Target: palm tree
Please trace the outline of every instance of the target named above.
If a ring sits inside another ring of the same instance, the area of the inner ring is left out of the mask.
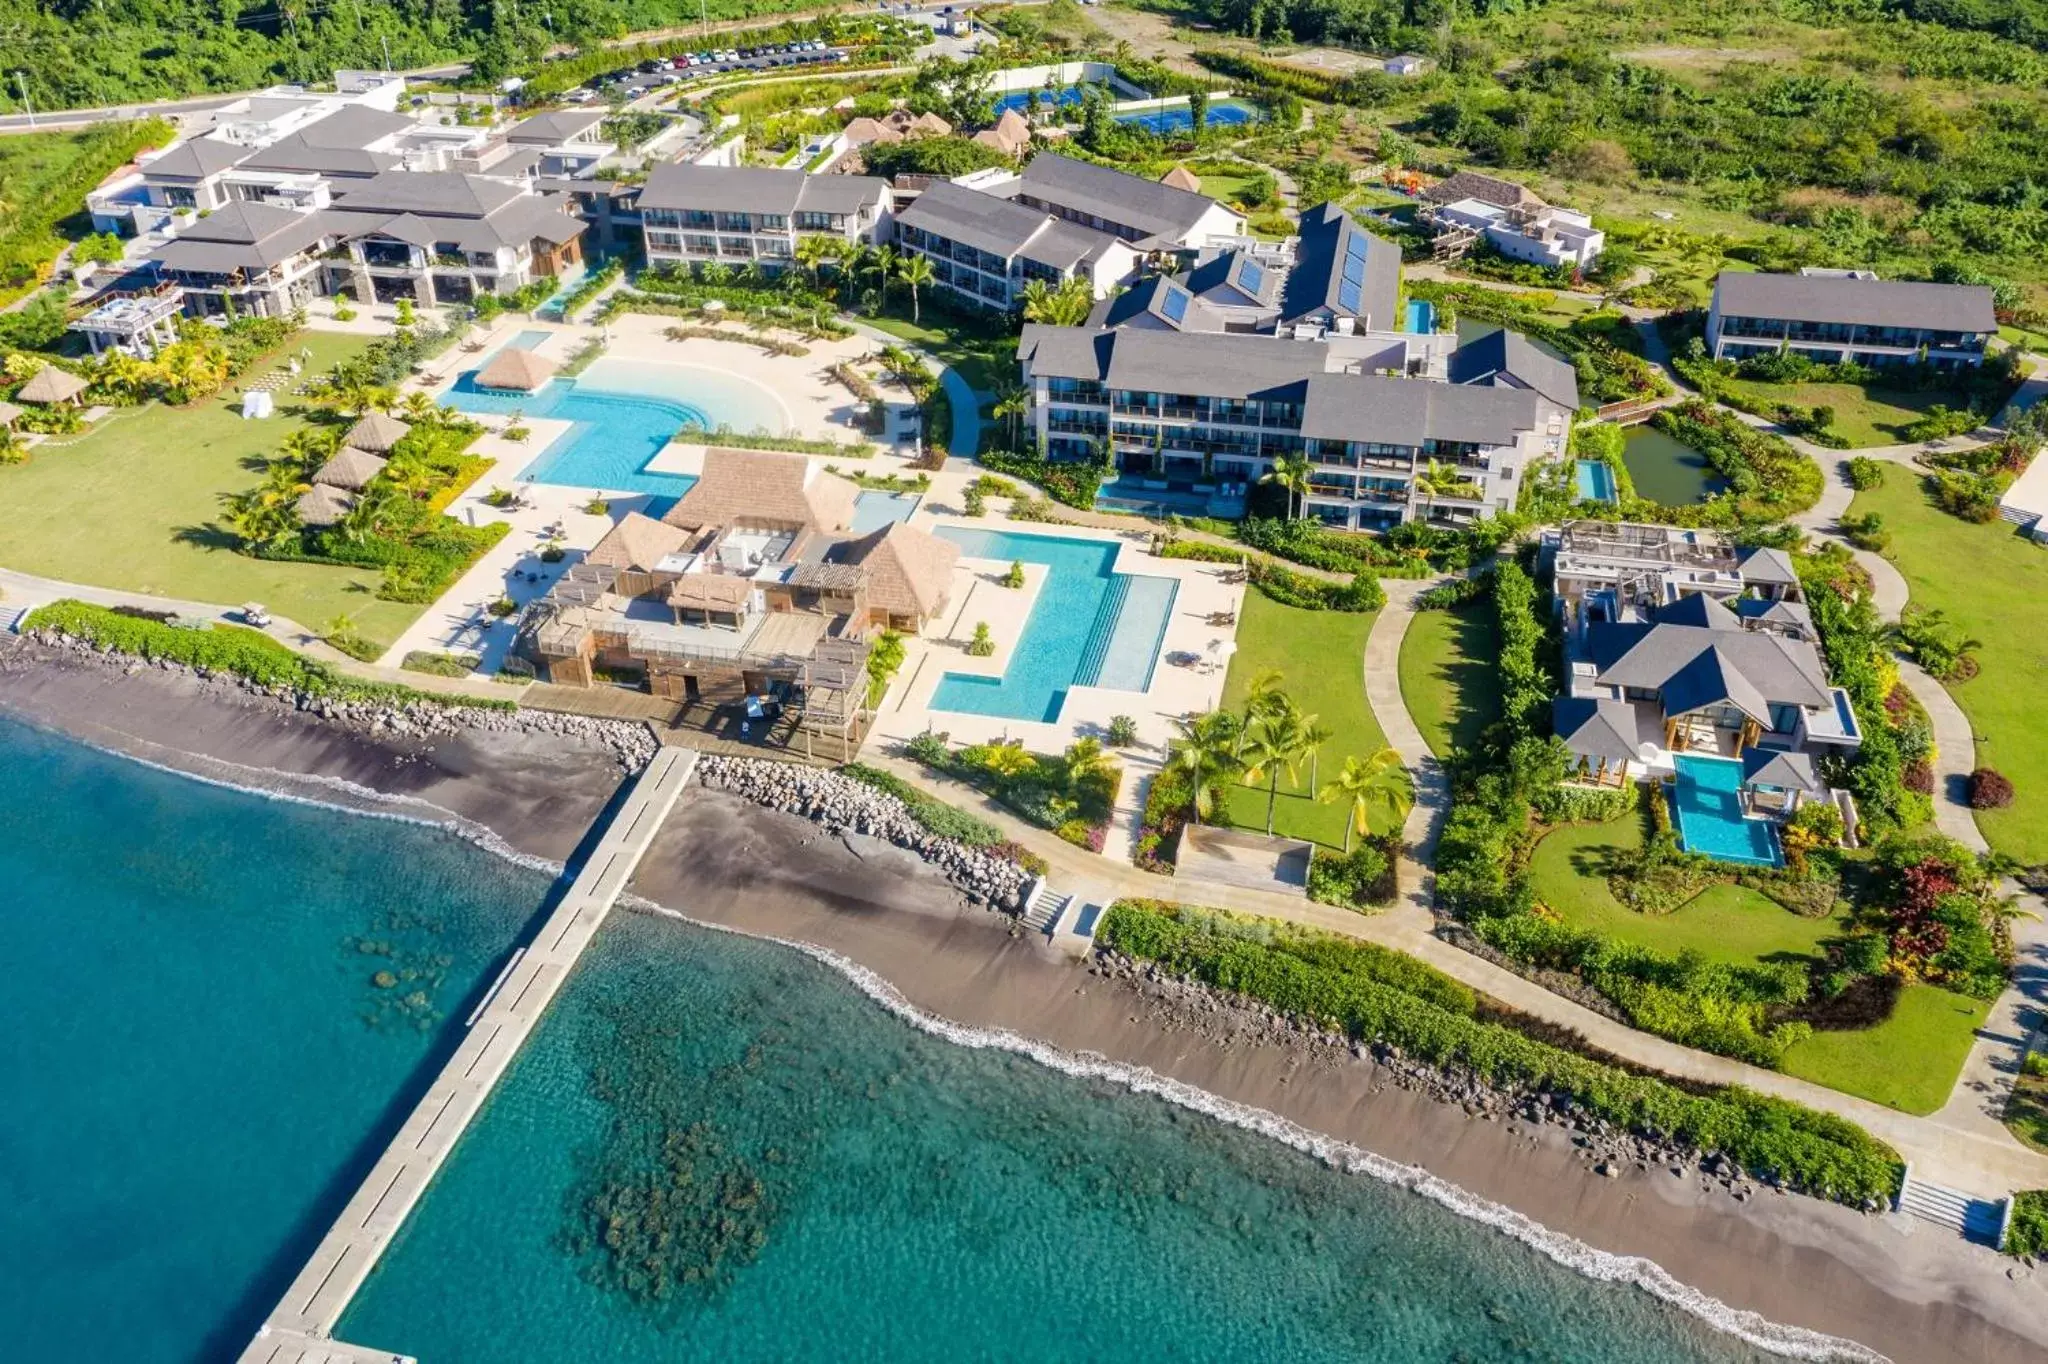
[[[1439,499],[1448,497],[1473,496],[1477,491],[1471,479],[1454,467],[1432,459],[1413,479],[1413,488],[1432,509]]]
[[[1284,489],[1288,497],[1288,514],[1290,519],[1297,516],[1297,499],[1305,499],[1309,492],[1313,466],[1304,453],[1283,453],[1276,457],[1273,469],[1261,477],[1260,482],[1274,484]]]
[[[1269,667],[1260,670],[1252,676],[1248,683],[1243,712],[1244,720],[1247,725],[1266,715],[1287,707],[1291,703],[1281,690],[1284,674],[1280,669]]]
[[[909,289],[913,305],[913,323],[917,325],[921,320],[918,290],[920,286],[932,284],[935,277],[934,269],[929,259],[921,255],[912,254],[902,258],[896,268],[897,277],[902,280]]]
[[[887,307],[889,282],[896,274],[899,257],[894,247],[882,246],[875,249],[867,258],[863,267],[867,274],[878,281],[883,308]]]
[[[1374,812],[1384,813],[1388,829],[1398,828],[1415,802],[1413,778],[1396,751],[1388,746],[1366,759],[1348,756],[1339,775],[1321,789],[1318,798],[1322,804],[1344,799],[1349,805],[1344,852],[1350,854],[1354,834],[1372,833]]]
[[[1246,786],[1265,784],[1268,788],[1266,832],[1269,837],[1274,834],[1278,781],[1282,768],[1286,769],[1291,786],[1298,785],[1298,762],[1309,753],[1310,738],[1305,719],[1291,704],[1282,704],[1263,714],[1243,732],[1240,757],[1244,765],[1239,781]]]
[[[406,395],[397,410],[398,415],[410,423],[418,425],[432,425],[438,423],[443,411],[427,393],[415,391]]]
[[[822,264],[832,253],[832,244],[829,238],[818,235],[799,236],[794,248],[794,258],[797,264],[807,272],[814,290],[819,286]]]
[[[1027,321],[1042,322],[1053,294],[1051,286],[1042,278],[1033,278],[1027,281],[1017,297],[1023,316]]]
[[[1309,786],[1312,793],[1319,785],[1320,750],[1335,737],[1334,731],[1318,722],[1318,715],[1308,714],[1301,717],[1311,771]]]
[[[1199,824],[1213,804],[1213,785],[1239,770],[1240,762],[1238,755],[1240,726],[1236,716],[1228,711],[1210,711],[1194,717],[1175,721],[1178,737],[1169,743],[1166,769],[1186,779],[1190,787],[1189,817],[1191,823]]]
[[[1075,796],[1092,785],[1099,784],[1107,785],[1113,778],[1116,768],[1104,749],[1100,739],[1090,736],[1078,739],[1065,750],[1064,758],[1066,782],[1069,796]]]
[[[1008,421],[1011,443],[1014,448],[1019,439],[1019,421],[1030,405],[1030,391],[1022,386],[1010,381],[1004,381],[995,390],[991,414],[997,421]]]

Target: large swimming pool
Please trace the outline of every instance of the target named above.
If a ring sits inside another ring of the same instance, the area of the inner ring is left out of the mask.
[[[1683,849],[1721,861],[1750,865],[1777,866],[1781,860],[1774,828],[1769,820],[1745,818],[1741,800],[1742,763],[1736,760],[1682,754],[1674,759],[1676,778],[1671,793],[1671,807]]]
[[[532,395],[477,389],[474,370],[464,373],[442,399],[460,411],[565,421],[572,423],[518,473],[519,480],[650,497],[649,514],[657,515],[696,483],[693,476],[648,471],[646,466],[682,431],[780,434],[787,426],[784,410],[771,393],[733,375],[694,367],[601,358],[578,378],[554,378]]]
[[[1143,692],[1149,685],[1178,588],[1175,579],[1114,573],[1118,544],[1104,540],[942,527],[936,533],[960,545],[964,556],[1047,566],[1048,574],[1005,673],[999,678],[947,673],[932,699],[932,709],[1038,722],[1057,722],[1069,689],[1077,685]]]

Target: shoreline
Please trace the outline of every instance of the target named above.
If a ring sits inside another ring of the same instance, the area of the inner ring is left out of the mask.
[[[1651,1273],[1763,1320],[1856,1341],[1899,1360],[2032,1361],[2048,1351],[2048,1289],[2024,1268],[1923,1223],[1766,1191],[1740,1202],[1697,1171],[1628,1168],[1612,1178],[1590,1173],[1568,1130],[1482,1116],[1415,1090],[1371,1057],[1276,1029],[1259,1011],[1116,978],[1102,967],[1076,964],[961,896],[908,854],[873,840],[835,837],[801,819],[693,789],[650,849],[633,894],[687,921],[787,943],[834,968],[900,1018],[970,1045],[1007,1045],[1046,1064],[1108,1067],[1104,1077],[1257,1128],[1262,1113],[1292,1126],[1266,1134],[1419,1192],[1599,1278]],[[0,711],[130,757],[270,794],[456,826],[489,849],[542,866],[567,862],[621,780],[615,752],[591,738],[496,730],[436,738],[353,734],[219,682],[73,657],[18,642],[0,647]],[[1572,1258],[1564,1237],[1607,1258]],[[1480,1203],[1530,1223],[1506,1227]],[[1651,1262],[1634,1273],[1611,1256]]]

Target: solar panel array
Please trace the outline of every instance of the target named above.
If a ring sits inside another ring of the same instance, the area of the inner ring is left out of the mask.
[[[1184,321],[1190,296],[1186,291],[1175,286],[1169,285],[1165,287],[1162,303],[1162,310],[1168,319],[1176,324]]]
[[[1339,304],[1346,311],[1356,315],[1362,311],[1362,289],[1366,265],[1367,239],[1362,233],[1348,234],[1339,293]]]
[[[1244,292],[1254,297],[1258,296],[1263,287],[1265,273],[1263,268],[1253,260],[1247,258],[1241,261],[1238,277],[1238,287]]]

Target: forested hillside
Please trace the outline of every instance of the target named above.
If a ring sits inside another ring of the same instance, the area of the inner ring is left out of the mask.
[[[488,75],[529,65],[550,44],[592,41],[636,31],[699,22],[699,0],[500,0],[182,0],[0,0],[0,35],[4,35],[7,69],[22,71],[38,107],[112,103],[325,78],[336,67],[381,66],[387,45],[393,65],[405,69],[453,59],[476,59]],[[813,6],[805,0],[708,0],[704,7],[713,21]],[[3,94],[10,109],[19,101],[10,79]]]

